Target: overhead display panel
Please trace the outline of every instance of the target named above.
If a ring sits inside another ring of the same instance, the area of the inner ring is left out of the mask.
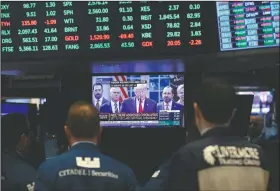
[[[223,51],[233,50],[248,49],[256,48],[275,47],[279,46],[279,5],[279,1],[244,1],[240,2],[232,1],[224,1],[222,2],[216,2],[217,12],[218,26],[220,45],[220,50]]]
[[[218,50],[218,43],[215,22],[215,3],[195,1],[183,2],[153,2],[143,1],[139,2],[125,1],[114,2],[104,1],[91,1],[87,2],[69,1],[49,1],[41,2],[32,1],[28,2],[2,2],[1,7],[1,46],[2,58],[6,59],[27,58],[34,58],[65,57],[77,55],[88,55],[93,56],[108,55],[107,53],[122,55],[128,55],[131,53],[139,54],[160,53],[166,52],[171,53],[182,53],[185,55],[196,53],[204,53]]]

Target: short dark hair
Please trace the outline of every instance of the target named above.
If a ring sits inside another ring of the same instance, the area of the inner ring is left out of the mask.
[[[216,124],[222,124],[227,123],[230,119],[232,115],[232,113],[235,107],[236,97],[236,93],[234,87],[219,79],[213,78],[206,78],[208,79],[203,79],[202,84],[196,88],[193,99],[198,105],[206,121]]]
[[[28,135],[29,131],[30,131],[27,119],[24,114],[18,113],[11,113],[13,114],[8,114],[2,117],[1,118],[1,130],[2,142],[3,148],[10,148],[14,147],[15,148],[20,141],[22,135],[24,134]]]
[[[67,125],[69,128],[72,134],[75,138],[91,138],[95,137],[99,134],[100,128],[99,113],[97,109],[91,104],[87,102],[81,101],[77,101],[79,102],[76,102],[72,105],[71,106],[68,112]]]
[[[167,88],[171,89],[172,94],[174,94],[174,90],[171,86],[167,86],[163,88]]]
[[[94,90],[94,87],[97,86],[101,86],[102,90],[103,89],[103,85],[100,83],[95,83],[94,85],[93,83],[92,90]]]

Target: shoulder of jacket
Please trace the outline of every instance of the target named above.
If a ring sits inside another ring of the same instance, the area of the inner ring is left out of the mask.
[[[123,171],[124,172],[132,171],[131,170],[131,168],[127,165],[126,164],[119,161],[108,156],[101,154],[100,158],[101,158],[101,161],[103,157],[108,162],[109,162],[115,167],[117,168],[115,169],[119,169]]]

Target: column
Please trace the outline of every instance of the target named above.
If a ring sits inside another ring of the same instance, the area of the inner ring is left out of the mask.
[[[43,51],[58,51],[59,47],[59,43],[58,45],[59,39],[57,25],[57,20],[56,18],[57,14],[56,10],[57,6],[57,2],[44,2],[45,11],[44,14],[44,36],[42,48]]]

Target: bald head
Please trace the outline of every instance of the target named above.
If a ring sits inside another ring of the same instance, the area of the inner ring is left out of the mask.
[[[70,108],[68,112],[67,125],[73,137],[78,138],[91,138],[95,137],[99,134],[100,128],[99,117],[99,113],[97,109],[91,104],[90,104],[86,102],[80,101],[75,103],[70,107]]]

